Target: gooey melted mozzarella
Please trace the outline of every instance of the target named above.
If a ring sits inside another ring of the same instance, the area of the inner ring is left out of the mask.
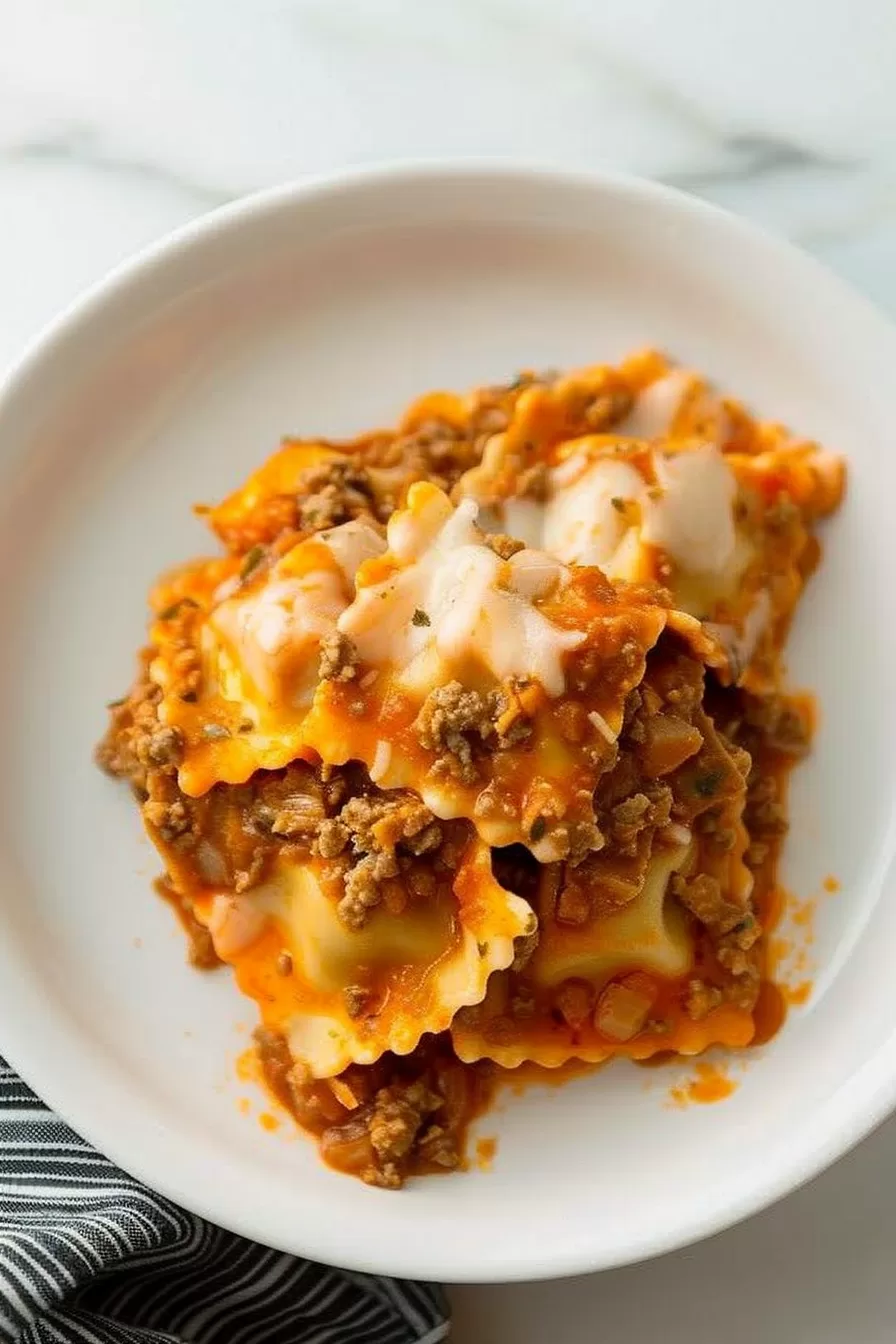
[[[412,486],[406,510],[394,515],[388,526],[388,544],[397,568],[385,580],[366,584],[362,573],[356,600],[338,619],[338,628],[355,643],[362,661],[376,667],[388,665],[401,669],[400,683],[410,691],[449,681],[454,668],[475,656],[499,681],[512,677],[537,680],[553,698],[565,689],[564,656],[582,642],[584,634],[555,626],[535,604],[565,582],[567,571],[558,558],[543,552],[523,551],[504,562],[486,545],[477,524],[478,504],[464,499],[455,511],[444,493],[425,483]]]
[[[651,461],[657,484],[650,486],[634,465],[614,457],[577,454],[552,471],[552,491],[544,511],[544,546],[567,563],[597,563],[611,577],[623,579],[644,578],[643,544],[661,549],[682,572],[727,578],[738,546],[733,512],[738,484],[718,449],[708,443],[674,453],[653,452]]]
[[[606,452],[605,444],[585,441],[549,473],[546,501],[510,498],[487,517],[489,522],[569,565],[597,565],[612,579],[639,583],[656,577],[657,552],[662,552],[675,567],[671,585],[676,606],[694,615],[707,616],[719,600],[732,595],[754,552],[748,538],[739,532],[734,516],[739,484],[720,450],[712,443],[696,442],[671,451],[658,448],[649,450],[647,475],[624,456]]]
[[[261,588],[246,595],[229,597],[213,610],[206,625],[206,648],[225,670],[225,680],[248,678],[262,700],[271,706],[286,702],[293,709],[309,704],[317,681],[316,653],[323,638],[336,627],[337,620],[348,604],[358,568],[366,560],[381,553],[385,544],[375,529],[362,521],[352,521],[298,544],[281,559]],[[243,699],[243,687],[238,688],[236,698]]]

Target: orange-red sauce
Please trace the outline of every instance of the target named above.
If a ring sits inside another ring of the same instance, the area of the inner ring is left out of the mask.
[[[477,1140],[475,1147],[475,1161],[479,1170],[486,1172],[491,1169],[497,1150],[497,1139],[493,1137],[483,1137]]]
[[[708,1061],[698,1061],[694,1067],[694,1076],[689,1080],[672,1088],[670,1094],[671,1099],[675,1105],[683,1107],[692,1104],[710,1104],[727,1099],[736,1089],[737,1083],[728,1076],[725,1066]]]

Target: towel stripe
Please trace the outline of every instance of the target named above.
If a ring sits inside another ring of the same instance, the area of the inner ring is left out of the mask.
[[[130,1179],[47,1110],[4,1061],[0,1060],[0,1344],[433,1344],[446,1338],[449,1328],[444,1297],[436,1285],[407,1283],[331,1269],[251,1243],[191,1214]]]

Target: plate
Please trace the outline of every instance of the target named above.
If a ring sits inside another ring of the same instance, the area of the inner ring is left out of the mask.
[[[709,1234],[775,1199],[835,1159],[884,1116],[896,1100],[894,837],[894,574],[893,331],[875,311],[805,257],[713,208],[644,182],[483,164],[390,167],[276,189],[209,216],[124,267],[57,321],[27,354],[0,392],[0,724],[4,753],[0,798],[0,1049],[54,1108],[126,1169],[195,1212],[264,1243],[354,1269],[463,1281],[549,1277],[634,1261]],[[849,501],[825,534],[825,561],[800,611],[790,648],[791,679],[818,693],[822,724],[812,760],[796,774],[784,876],[791,891],[817,900],[811,998],[769,1045],[733,1064],[738,1089],[723,1104],[679,1110],[668,1104],[669,1075],[619,1063],[559,1088],[533,1086],[483,1119],[478,1132],[499,1140],[492,1170],[414,1182],[400,1195],[367,1188],[323,1167],[311,1142],[242,1114],[235,1060],[247,1044],[251,1010],[225,976],[190,971],[172,915],[150,890],[158,864],[126,791],[99,774],[90,757],[105,720],[103,705],[127,686],[144,629],[146,588],[159,570],[211,547],[189,505],[222,496],[287,433],[342,435],[388,422],[419,391],[501,380],[520,368],[611,361],[648,342],[705,371],[724,388],[850,458]],[[828,873],[842,884],[837,896],[819,896]]]

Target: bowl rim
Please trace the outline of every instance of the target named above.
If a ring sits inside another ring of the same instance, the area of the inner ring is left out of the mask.
[[[511,158],[397,160],[323,173],[273,186],[237,199],[175,229],[123,261],[70,302],[34,336],[0,378],[0,430],[12,404],[41,373],[42,366],[95,321],[112,302],[172,260],[200,250],[213,239],[268,217],[322,199],[435,181],[475,186],[490,179],[551,189],[609,192],[636,205],[707,220],[739,246],[797,271],[832,308],[849,309],[853,325],[864,323],[873,342],[890,345],[896,363],[896,329],[873,303],[800,249],[737,215],[676,189],[634,175],[600,170],[573,170]],[[398,1264],[385,1248],[357,1243],[349,1251],[338,1238],[309,1228],[301,1254],[351,1270],[449,1282],[507,1282],[554,1278],[635,1263],[694,1243],[764,1209],[813,1178],[864,1139],[896,1106],[896,1023],[890,1037],[856,1069],[850,1080],[802,1131],[799,1142],[774,1150],[765,1181],[745,1190],[729,1192],[709,1208],[685,1209],[674,1231],[623,1238],[610,1250],[582,1250],[555,1258],[550,1245],[490,1263],[484,1272],[476,1264],[444,1265],[422,1237],[411,1256],[402,1247]],[[58,1082],[54,1056],[64,1038],[60,1023],[51,1023],[55,1037],[39,1042],[29,1039],[28,1014],[5,1013],[0,1024],[0,1048],[8,1061],[57,1113],[114,1163],[177,1204],[184,1204],[184,1191],[175,1174],[160,1170],[159,1157],[146,1161],[110,1110],[92,1103]],[[219,1188],[214,1198],[189,1196],[186,1207],[211,1222],[263,1244],[271,1244],[272,1227],[238,1195]],[[10,946],[0,938],[0,984],[8,986],[0,1000],[13,1001],[18,991],[36,993],[26,967],[17,963]]]

